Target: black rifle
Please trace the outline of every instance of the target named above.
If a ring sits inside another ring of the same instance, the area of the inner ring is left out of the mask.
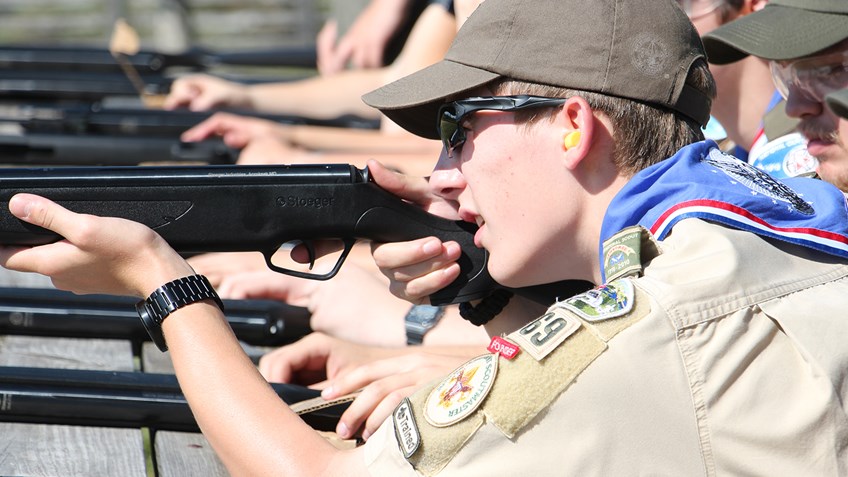
[[[0,123],[12,123],[20,125],[22,130],[29,133],[129,135],[176,137],[186,130],[209,118],[214,111],[198,112],[183,110],[166,110],[106,107],[99,103],[81,105],[0,104]],[[312,118],[292,115],[264,114],[253,111],[237,110],[227,110],[227,112],[261,118],[284,124],[365,129],[378,129],[380,120],[362,118],[351,115],[344,115],[334,118]]]
[[[141,428],[147,427],[157,430],[198,431],[198,427],[174,375],[148,373],[17,367],[0,367],[0,421],[76,425]],[[345,402],[301,414],[301,418],[316,430],[333,431],[341,415],[350,403]],[[271,384],[284,403],[291,404],[318,397],[319,391],[294,385]]]
[[[126,61],[141,75],[161,74],[170,68],[177,67],[190,70],[204,70],[221,65],[245,66],[301,67],[310,68],[316,67],[316,51],[314,45],[261,50],[228,52],[215,52],[200,48],[194,48],[178,54],[169,54],[152,51],[141,51],[133,55],[126,55]],[[44,46],[14,45],[0,48],[0,69],[73,72],[122,73],[121,68],[110,51],[104,48],[80,46]]]
[[[139,92],[127,77],[118,73],[82,73],[68,72],[0,70],[0,98],[8,100],[56,100],[93,101],[111,97],[138,97]],[[169,93],[173,78],[158,75],[144,76],[145,93],[152,95],[165,95]]]
[[[0,287],[0,334],[78,338],[119,339],[130,340],[137,343],[150,339],[138,317],[135,307],[136,298],[106,295],[76,295],[72,293],[53,289],[33,288],[10,288]],[[310,314],[307,309],[290,305],[274,300],[224,300],[226,318],[238,339],[248,344],[258,346],[279,346],[293,342],[310,332]]]
[[[225,164],[235,164],[240,151],[229,147],[219,138],[213,138],[197,142],[184,142],[176,138],[169,137],[117,135],[87,135],[32,133],[21,135],[0,135],[0,164],[15,165],[23,164],[30,165],[70,166],[101,165],[124,166],[138,165],[147,162]]]
[[[357,239],[391,242],[434,236],[459,243],[463,251],[459,262],[461,274],[451,285],[431,296],[433,304],[455,303],[483,297],[498,287],[488,274],[486,252],[473,244],[475,224],[445,219],[425,212],[382,189],[372,181],[367,169],[361,170],[349,165],[336,165],[148,167],[78,167],[33,169],[17,168],[0,169],[0,245],[32,245],[49,243],[60,239],[55,233],[20,221],[8,212],[8,200],[16,193],[27,192],[47,197],[76,212],[130,219],[151,227],[179,252],[256,251],[263,253],[271,269],[294,276],[326,280],[335,275]],[[313,240],[341,239],[344,251],[331,271],[321,274],[285,269],[271,263],[273,256],[284,243],[303,241],[314,263]]]

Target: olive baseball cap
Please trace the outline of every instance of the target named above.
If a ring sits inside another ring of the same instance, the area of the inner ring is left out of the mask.
[[[437,140],[436,117],[440,106],[448,100],[502,77],[547,85],[584,90],[641,101],[677,111],[703,125],[708,121],[711,98],[684,83],[695,60],[706,57],[699,36],[675,0],[485,0],[468,19],[458,33],[444,60],[365,95],[363,100],[412,133]]]
[[[848,119],[848,89],[845,89],[829,94],[826,98],[827,105],[839,116],[845,119]]]
[[[703,39],[709,61],[715,64],[726,64],[740,60],[749,55],[771,60],[788,60],[808,56],[832,46],[848,38],[848,0],[770,0],[763,9],[736,19],[704,35]]]

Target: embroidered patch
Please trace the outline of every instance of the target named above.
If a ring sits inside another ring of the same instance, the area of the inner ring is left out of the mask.
[[[393,413],[394,428],[399,447],[405,458],[409,459],[420,447],[421,439],[419,430],[412,411],[412,406],[409,398],[404,398],[404,400],[398,405]]]
[[[750,189],[752,193],[765,195],[774,201],[786,203],[790,210],[794,210],[804,215],[815,215],[815,209],[792,189],[784,183],[777,180],[768,174],[732,156],[722,153],[720,150],[713,148],[707,157],[702,157],[702,161],[720,170],[732,179]]]
[[[516,342],[520,347],[538,361],[542,360],[562,343],[566,339],[577,331],[582,325],[578,319],[559,308],[551,308],[541,317],[528,324],[516,332],[510,334],[509,338]]]
[[[497,372],[497,355],[491,354],[485,354],[469,361],[455,370],[444,380],[430,392],[425,403],[425,419],[432,425],[436,427],[447,427],[471,415],[484,400],[491,389]]]
[[[563,301],[562,306],[576,313],[585,320],[592,322],[600,321],[621,316],[630,312],[635,301],[635,294],[632,282],[628,279],[619,279]]]
[[[617,233],[603,243],[603,264],[605,276],[608,281],[612,281],[623,276],[642,273],[641,252],[642,228],[638,226],[629,227]]]
[[[489,352],[503,356],[506,360],[511,360],[517,356],[520,351],[520,347],[505,339],[498,336],[493,336],[487,349]]]
[[[791,133],[769,141],[764,146],[752,148],[747,161],[755,167],[766,172],[773,177],[780,178],[794,177],[814,173],[819,162],[807,152],[807,140],[799,133]]]

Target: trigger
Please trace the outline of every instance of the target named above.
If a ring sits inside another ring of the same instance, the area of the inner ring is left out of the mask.
[[[308,270],[312,271],[315,264],[316,256],[314,245],[311,241],[304,241],[303,244],[307,250],[309,262]]]

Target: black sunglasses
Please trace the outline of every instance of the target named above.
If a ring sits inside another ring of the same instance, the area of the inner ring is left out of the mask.
[[[462,146],[466,139],[466,132],[462,125],[463,118],[467,115],[480,110],[514,111],[530,108],[561,105],[567,100],[563,98],[554,98],[524,95],[515,96],[473,97],[444,104],[440,109],[438,115],[438,129],[440,137],[449,155]]]

